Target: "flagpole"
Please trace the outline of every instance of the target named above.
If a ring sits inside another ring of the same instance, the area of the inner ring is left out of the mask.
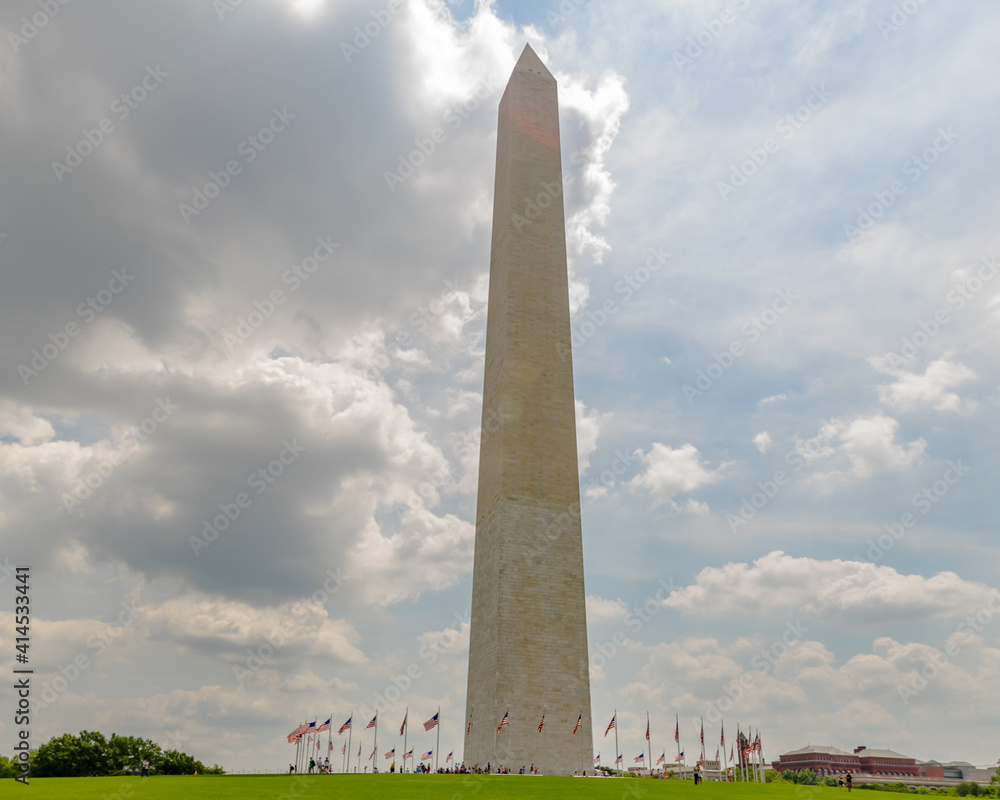
[[[351,722],[351,726],[348,728],[349,732],[349,741],[347,746],[346,759],[347,769],[349,772],[349,767],[350,755],[353,751],[352,750],[353,717],[353,709],[349,718]]]
[[[347,774],[347,749],[348,751],[347,743],[342,743],[342,752],[343,756],[342,763],[342,769],[343,773]]]
[[[494,746],[492,764],[495,765],[496,761],[496,757],[497,741],[500,728],[499,724],[494,735]],[[498,707],[495,700],[495,709]]]
[[[404,717],[403,733],[404,737],[403,758],[401,774],[405,771],[405,763],[407,750],[406,743],[407,745],[408,723],[408,707],[407,705]]]
[[[742,773],[744,782],[749,782],[749,777],[748,769],[746,748],[743,747],[742,743],[745,737],[741,741],[741,755]]]
[[[543,704],[543,712],[542,719],[544,722],[546,712],[547,710],[547,704]],[[539,734],[541,734],[544,727],[543,723],[542,726],[539,730]],[[533,756],[532,758],[532,762],[534,762],[535,758]],[[533,750],[535,749],[534,747]]]
[[[297,773],[302,773],[304,766],[304,755],[306,748],[306,736],[304,732],[300,737],[300,739],[302,746],[299,753],[299,763],[297,766]]]
[[[509,757],[511,748],[510,747],[510,739],[512,738],[510,721],[509,718],[509,707],[508,705],[506,713],[508,716],[508,743],[507,752]]]
[[[757,780],[760,784],[764,782],[764,763],[761,759],[760,754],[760,727],[757,730],[757,735],[754,739],[753,745],[754,747],[754,752],[757,756],[756,760],[757,764]]]
[[[298,773],[299,757],[299,753],[301,741],[301,734],[296,737],[295,743],[296,747],[294,758],[295,769]]]
[[[615,762],[617,770],[619,756],[622,755],[619,750],[618,733],[617,719],[616,718],[617,714],[617,710],[615,707],[613,718],[615,722],[616,740],[616,747],[615,752],[616,758]],[[624,768],[624,762],[622,758],[622,769]],[[619,771],[619,777],[621,777],[622,770]]]
[[[333,712],[331,712],[329,717],[330,721],[330,726],[328,729],[328,743],[327,754],[326,758],[329,759],[329,753],[332,752],[332,732]]]
[[[374,737],[372,762],[373,768],[373,775],[376,769],[377,749],[377,713],[376,711],[375,720]]]
[[[677,758],[675,759],[675,763],[680,763],[680,758],[681,750],[679,742],[679,717],[675,713],[675,741],[677,745]]]
[[[721,755],[721,759],[719,763],[719,780],[722,781],[722,766],[725,761],[725,757],[724,722],[724,719],[720,721],[720,743],[722,752]]]
[[[650,734],[650,726],[649,713],[647,709],[647,729],[646,736],[647,744],[646,748],[650,753],[650,759],[652,762],[652,750]],[[649,770],[651,777],[652,773],[653,765],[650,765]]]
[[[437,716],[438,721],[436,726],[437,730],[437,735],[435,751],[435,772],[437,772],[439,763],[440,737],[440,705],[436,716]]]

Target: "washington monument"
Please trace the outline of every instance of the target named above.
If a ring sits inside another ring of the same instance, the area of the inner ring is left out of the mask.
[[[535,763],[543,774],[564,775],[593,769],[589,673],[564,214],[556,81],[529,46],[524,48],[500,101],[496,163],[469,660],[464,761],[468,766],[505,766],[515,771]]]

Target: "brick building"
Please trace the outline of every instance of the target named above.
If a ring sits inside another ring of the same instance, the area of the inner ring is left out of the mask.
[[[876,776],[918,777],[922,774],[914,759],[890,750],[859,747],[852,753],[830,746],[810,746],[781,755],[772,766],[780,772],[785,770],[800,771],[809,769],[820,775],[839,775],[849,771],[855,774],[864,774]]]
[[[780,772],[787,770],[798,771],[809,769],[820,775],[828,775],[841,774],[848,771],[855,773],[861,771],[861,763],[857,755],[836,748],[831,745],[825,746],[810,746],[781,755],[777,761],[773,763],[773,768]]]

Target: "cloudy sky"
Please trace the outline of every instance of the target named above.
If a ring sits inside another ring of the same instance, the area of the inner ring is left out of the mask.
[[[529,41],[559,80],[596,753],[614,751],[600,736],[616,706],[625,759],[639,754],[648,709],[655,753],[671,749],[675,713],[690,753],[699,716],[716,742],[719,720],[762,728],[767,759],[809,743],[892,748],[918,758],[995,763],[1000,647],[996,494],[998,419],[1000,81],[995,44],[1000,8],[989,2],[722,0],[489,2],[302,0],[65,3],[53,17],[45,4],[19,0],[0,12],[4,192],[0,196],[0,592],[13,607],[13,565],[31,565],[34,742],[86,728],[148,737],[234,770],[287,765],[286,734],[302,719],[362,717],[388,697],[380,750],[408,707],[418,722],[442,708],[441,748],[460,750],[465,686],[497,102],[519,52]],[[3,668],[13,667],[13,623],[0,626]],[[9,750],[15,730],[4,713],[0,733]],[[418,728],[410,742],[428,749],[434,737]]]

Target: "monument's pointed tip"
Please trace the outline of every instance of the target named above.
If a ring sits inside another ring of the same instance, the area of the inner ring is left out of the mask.
[[[524,48],[514,68],[514,72],[525,70],[548,75],[551,77],[551,74],[530,45],[526,43]]]

